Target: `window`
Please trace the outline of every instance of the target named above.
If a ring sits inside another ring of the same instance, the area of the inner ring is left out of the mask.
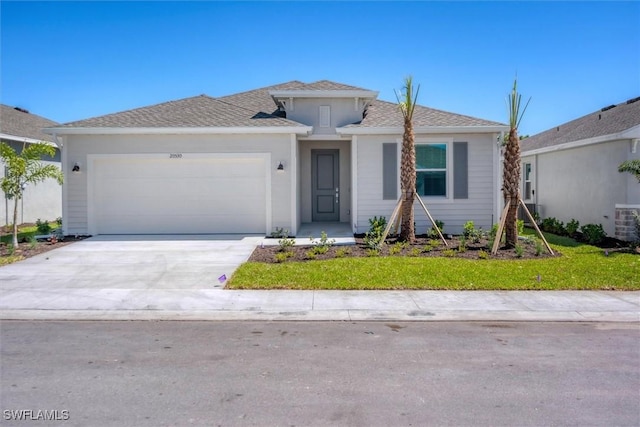
[[[431,144],[416,144],[416,189],[419,196],[434,196],[447,197],[447,143],[433,143]]]
[[[525,163],[524,166],[524,172],[523,176],[524,182],[524,199],[527,200],[531,200],[532,198],[532,187],[531,183],[532,169],[532,164],[530,163]]]

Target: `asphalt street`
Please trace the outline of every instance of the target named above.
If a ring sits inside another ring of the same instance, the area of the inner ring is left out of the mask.
[[[1,322],[1,425],[122,426],[342,426],[640,426],[640,327],[637,323],[469,322],[292,322],[42,321],[5,321]]]

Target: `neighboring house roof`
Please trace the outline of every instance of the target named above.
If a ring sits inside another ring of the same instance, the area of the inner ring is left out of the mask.
[[[264,112],[248,109],[217,99],[204,95],[192,97],[158,104],[65,124],[63,127],[76,128],[130,128],[209,127],[289,127],[304,126],[296,122]]]
[[[640,96],[616,105],[612,105],[561,125],[552,128],[522,140],[521,147],[523,151],[530,151],[572,142],[585,140],[593,138],[611,136],[613,137],[634,127],[640,125]]]
[[[320,93],[334,91],[343,93],[347,91],[377,93],[362,88],[326,80],[309,83],[294,81],[287,82],[240,93],[214,98],[204,95],[159,104],[64,124],[62,128],[148,128],[245,127],[306,127],[302,124],[285,118],[285,113],[279,109],[271,94],[278,91],[297,91],[301,93],[317,91]],[[417,105],[414,115],[414,127],[460,127],[507,126],[500,123],[443,111]],[[387,128],[399,128],[403,126],[403,119],[397,104],[384,101],[373,100],[367,108],[364,119],[359,122],[345,126],[346,129]]]
[[[53,142],[52,136],[42,132],[42,128],[57,126],[58,123],[40,116],[25,111],[27,110],[17,109],[0,103],[0,133],[3,139],[7,139],[23,141],[26,138],[35,142],[40,141]]]

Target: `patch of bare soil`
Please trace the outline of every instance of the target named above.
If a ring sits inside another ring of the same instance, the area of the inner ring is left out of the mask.
[[[296,261],[325,260],[337,258],[383,256],[418,257],[447,257],[471,259],[489,258],[494,259],[537,259],[551,257],[542,243],[537,243],[531,239],[520,240],[519,249],[513,249],[500,248],[496,255],[491,255],[490,242],[486,239],[481,239],[477,242],[461,239],[461,236],[452,236],[446,239],[447,247],[440,239],[434,239],[424,236],[416,236],[416,241],[412,244],[399,242],[395,239],[387,239],[387,243],[383,246],[377,254],[364,243],[363,236],[356,236],[356,244],[348,246],[331,246],[326,253],[317,253],[312,246],[297,246],[286,248],[290,252],[284,261],[281,254],[283,250],[279,245],[271,246],[257,247],[252,254],[249,261],[269,263]],[[556,256],[561,255],[555,252]]]

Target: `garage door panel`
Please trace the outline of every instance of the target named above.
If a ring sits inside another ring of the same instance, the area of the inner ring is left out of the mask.
[[[117,158],[99,159],[94,162],[95,176],[93,185],[94,221],[98,234],[131,234],[220,233],[266,233],[266,167],[264,158],[225,158],[171,159]]]

